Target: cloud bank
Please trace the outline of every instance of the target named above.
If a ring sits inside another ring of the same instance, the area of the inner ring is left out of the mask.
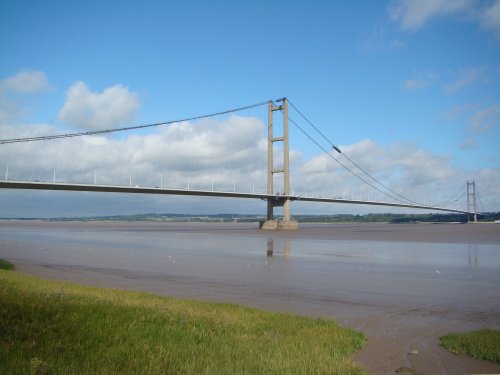
[[[17,93],[39,93],[47,91],[50,87],[49,81],[43,72],[34,70],[23,70],[17,74],[0,81],[0,91],[6,92]]]
[[[121,185],[161,186],[175,188],[211,189],[228,190],[239,189],[253,189],[251,183],[256,184],[255,189],[265,189],[265,170],[262,168],[267,159],[267,143],[262,136],[264,129],[263,123],[255,118],[233,116],[223,121],[201,121],[194,123],[176,123],[153,132],[120,134],[113,137],[96,136],[27,143],[9,144],[0,146],[0,158],[6,171],[8,166],[10,179],[50,181],[55,177],[56,181]],[[56,133],[57,129],[49,125],[25,125],[21,128],[2,124],[0,131],[5,138],[23,136],[33,136]]]
[[[205,121],[176,123],[145,134],[127,134],[118,138],[97,136],[42,142],[0,146],[1,173],[10,179],[50,181],[97,184],[144,186],[169,188],[251,192],[266,192],[266,170],[267,154],[266,127],[259,118],[232,116],[225,119]],[[426,204],[439,204],[454,198],[461,185],[473,177],[466,171],[454,166],[448,157],[427,152],[410,143],[397,143],[387,146],[382,146],[369,139],[353,144],[340,146],[342,150],[372,175],[396,192],[418,202]],[[294,195],[387,201],[393,200],[354,177],[326,154],[321,154],[305,159],[297,150],[292,150],[291,171],[291,188]],[[500,171],[493,169],[484,169],[475,172],[485,209],[500,210],[494,191],[500,184]],[[55,132],[51,125],[32,125],[23,127],[24,134],[37,135]],[[1,134],[21,136],[18,128],[2,125],[0,129]],[[365,179],[370,180],[340,155],[334,156]],[[465,194],[455,203],[455,208],[465,209]],[[217,212],[229,212],[233,209],[229,202]],[[196,213],[198,201],[192,201],[190,209]],[[275,190],[282,191],[282,185],[278,176]],[[316,206],[310,205],[312,211]]]
[[[68,91],[66,97],[66,101],[59,114],[59,119],[64,123],[78,129],[98,130],[114,128],[131,121],[140,106],[138,95],[130,91],[125,87],[121,85],[117,85],[107,88],[100,93],[92,93],[84,82],[78,81]]]

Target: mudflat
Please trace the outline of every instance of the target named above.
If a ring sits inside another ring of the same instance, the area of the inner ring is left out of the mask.
[[[147,291],[172,296],[244,304],[277,311],[288,311],[305,315],[335,318],[339,323],[366,332],[368,344],[356,357],[371,374],[390,374],[400,367],[409,367],[422,374],[500,373],[499,365],[449,353],[439,345],[439,337],[447,333],[486,328],[500,329],[500,224],[302,224],[297,231],[260,231],[255,223],[218,223],[88,222],[4,221],[0,224],[0,257],[14,262],[20,271],[42,276],[94,285]]]

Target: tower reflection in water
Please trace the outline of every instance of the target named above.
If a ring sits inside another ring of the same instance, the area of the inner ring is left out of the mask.
[[[278,244],[276,245],[277,249],[277,253],[279,253],[281,248],[284,258],[288,258],[291,254],[291,241],[289,240],[285,240],[283,241],[276,241]],[[274,239],[270,238],[272,239],[267,239],[267,254],[266,252],[267,257],[273,257],[275,254],[275,243]],[[282,242],[282,248],[278,243]]]
[[[478,246],[475,242],[474,244],[469,243],[468,246],[469,266],[470,267],[477,267],[478,265]]]

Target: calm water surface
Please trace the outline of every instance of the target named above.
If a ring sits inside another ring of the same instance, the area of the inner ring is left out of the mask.
[[[368,306],[433,304],[445,301],[463,304],[464,297],[471,304],[484,304],[488,298],[489,311],[499,310],[500,262],[500,244],[406,242],[301,238],[297,236],[286,238],[263,232],[234,233],[186,224],[171,230],[151,230],[147,226],[130,228],[118,226],[107,228],[83,225],[40,227],[28,225],[0,227],[0,256],[17,262],[78,269],[117,278],[127,278],[155,284],[155,288],[171,291],[176,286],[190,289],[189,296],[223,300],[234,298],[238,301],[260,297],[266,306],[266,296],[295,301],[297,310],[307,313],[307,305],[323,305],[320,314],[330,314],[333,301],[337,305],[364,304]]]

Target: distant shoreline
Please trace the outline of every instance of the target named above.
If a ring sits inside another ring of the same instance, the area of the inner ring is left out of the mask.
[[[320,222],[300,223],[298,230],[286,231],[266,231],[260,230],[257,222],[185,222],[139,221],[77,221],[63,220],[59,221],[49,220],[6,220],[0,222],[0,228],[17,228],[39,230],[61,229],[104,232],[110,230],[117,230],[140,233],[145,230],[161,231],[181,231],[185,233],[212,234],[214,233],[235,236],[293,239],[376,241],[393,242],[406,242],[500,244],[500,232],[494,223],[487,225],[447,223],[398,223],[400,224],[375,222],[369,223],[334,223]]]
[[[87,217],[62,217],[48,218],[32,217],[12,218],[10,217],[0,218],[0,221],[10,221],[14,220],[25,221],[49,221],[62,222],[66,221],[87,222],[101,221],[108,222],[147,222],[202,223],[226,223],[230,222],[249,223],[258,222],[265,219],[264,215],[251,214],[247,215],[237,214],[184,214],[166,213],[162,214],[154,213],[146,214],[122,215],[91,216]],[[324,215],[294,215],[293,218],[301,223],[393,223],[397,224],[404,223],[462,223],[467,222],[467,214],[403,214],[381,213],[379,214],[368,214],[360,215],[346,214]],[[500,222],[500,212],[493,212],[482,215],[478,218],[479,222]]]

